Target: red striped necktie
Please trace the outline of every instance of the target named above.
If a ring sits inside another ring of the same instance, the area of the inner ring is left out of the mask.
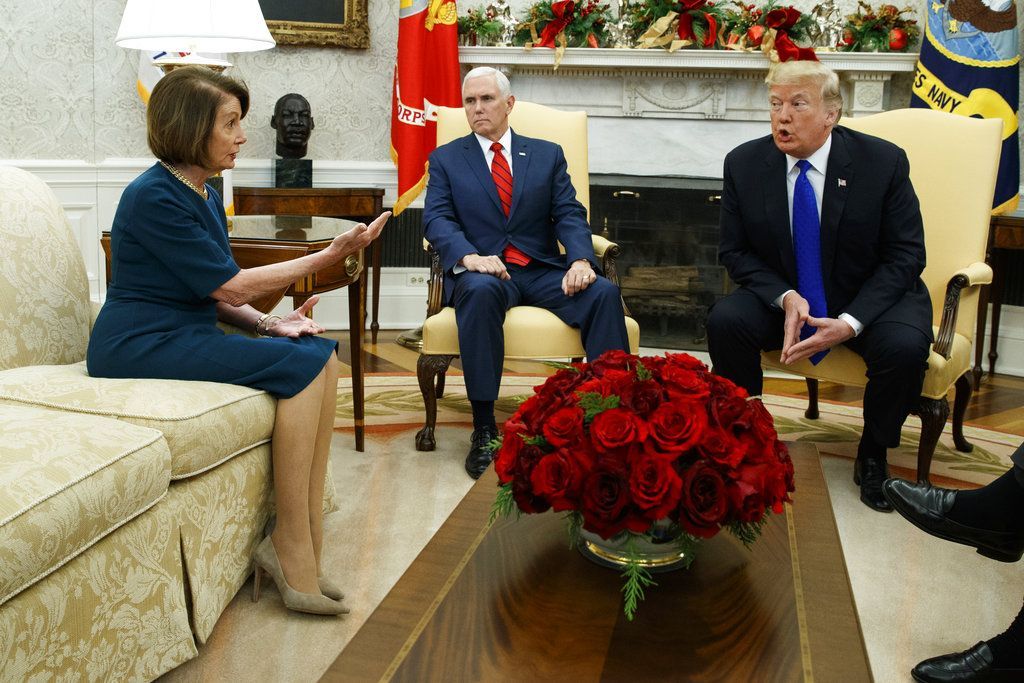
[[[491,165],[491,171],[503,211],[507,219],[510,213],[512,199],[513,179],[507,160],[502,152],[503,146],[498,142],[493,142],[490,148],[495,154]],[[523,266],[527,265],[531,260],[529,256],[511,244],[504,249],[503,255],[507,263]]]

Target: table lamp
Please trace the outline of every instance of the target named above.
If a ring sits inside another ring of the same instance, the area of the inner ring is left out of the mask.
[[[220,70],[232,66],[228,61],[199,56],[195,53],[224,53],[254,51],[272,48],[276,44],[267,27],[258,0],[177,0],[173,3],[157,2],[153,0],[128,0],[115,40],[116,45],[127,48],[169,52],[168,56],[154,62],[166,71],[177,66],[200,64]],[[173,54],[179,52],[190,53],[183,57]]]

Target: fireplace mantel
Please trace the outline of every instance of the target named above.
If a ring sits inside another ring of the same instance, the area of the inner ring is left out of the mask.
[[[679,175],[721,177],[721,162],[728,150],[741,142],[767,133],[768,116],[764,78],[769,61],[759,52],[683,50],[673,53],[661,50],[568,48],[557,70],[553,68],[555,54],[549,49],[460,47],[460,60],[467,68],[486,65],[502,69],[510,78],[516,98],[564,109],[587,111],[590,121],[591,172],[642,175]],[[845,101],[844,116],[864,116],[904,104],[909,98],[909,80],[918,58],[915,53],[819,53],[819,60],[839,73]],[[899,86],[893,87],[893,74],[906,74]]]
[[[623,70],[644,69],[675,71],[725,71],[748,70],[763,72],[767,69],[768,62],[762,53],[724,50],[682,50],[672,53],[658,49],[649,49],[571,48],[566,50],[560,66]],[[838,72],[896,73],[914,71],[918,53],[822,52],[818,54],[820,61]],[[527,50],[523,48],[475,47],[460,47],[460,62],[471,65],[510,66],[515,72],[521,67],[545,67],[553,72],[554,50],[541,48]]]

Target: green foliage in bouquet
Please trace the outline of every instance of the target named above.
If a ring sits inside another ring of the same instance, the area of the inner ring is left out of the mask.
[[[809,14],[803,13],[791,6],[778,4],[773,0],[760,7],[742,2],[742,0],[734,0],[733,5],[736,9],[728,9],[725,13],[724,26],[722,30],[722,42],[727,46],[746,48],[759,48],[768,28],[786,33],[793,42],[801,42],[809,39],[809,31],[814,21]]]
[[[642,0],[629,4],[626,9],[626,25],[630,38],[634,40],[646,31],[649,26],[666,15],[670,12],[678,12],[680,8],[678,0]]]
[[[886,52],[904,52],[917,42],[920,35],[920,29],[916,21],[906,17],[915,15],[915,9],[909,6],[902,9],[890,4],[884,4],[874,9],[861,0],[858,3],[858,11],[847,16],[839,48],[843,51]]]
[[[501,24],[493,15],[493,10],[478,8],[473,8],[466,11],[463,15],[458,17],[458,33],[460,37],[464,37],[464,42],[468,44],[487,44],[496,43],[501,33]]]
[[[600,47],[606,44],[606,26],[612,19],[609,6],[596,0],[587,0],[577,3],[572,0],[541,0],[528,9],[516,35],[515,45],[529,45],[534,44],[538,47],[554,47],[557,35],[563,35],[568,47]]]

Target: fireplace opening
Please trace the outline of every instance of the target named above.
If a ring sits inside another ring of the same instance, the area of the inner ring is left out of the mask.
[[[591,174],[591,222],[593,230],[604,234],[621,247],[617,268],[624,301],[630,313],[639,323],[641,346],[690,350],[706,350],[706,322],[710,306],[728,291],[728,277],[717,259],[719,236],[719,210],[722,183],[720,179],[684,177],[652,177]]]

